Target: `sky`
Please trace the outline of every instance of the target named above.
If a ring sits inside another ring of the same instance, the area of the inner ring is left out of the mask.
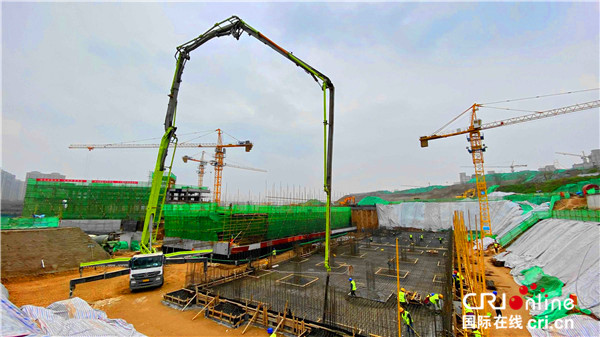
[[[471,161],[465,135],[432,141],[428,148],[420,148],[418,137],[430,134],[476,102],[483,103],[599,87],[599,3],[128,3],[2,3],[2,168],[22,179],[27,171],[60,172],[73,179],[146,180],[155,163],[157,150],[70,150],[69,143],[112,143],[147,139],[147,143],[158,143],[164,131],[163,125],[175,63],[175,47],[203,33],[215,23],[235,15],[330,78],[336,87],[333,174],[334,196],[378,190],[394,190],[457,182],[459,172],[473,173]],[[227,196],[269,194],[274,190],[320,191],[323,178],[323,94],[318,84],[300,68],[247,34],[237,41],[229,36],[212,40],[193,52],[183,74],[176,120],[178,140],[215,143],[216,133],[193,139],[219,128],[227,133],[223,141],[252,140],[254,150],[228,149],[226,163],[265,169],[267,173],[225,167],[222,187]],[[566,168],[581,160],[554,152],[578,153],[599,147],[600,113],[596,109],[485,131],[485,165],[526,164],[529,170],[556,163]],[[539,111],[599,99],[599,90],[500,104],[494,106]],[[173,169],[179,184],[194,185],[197,180],[195,164],[182,162],[181,155],[201,156],[198,149],[177,149]],[[517,116],[520,112],[482,108],[478,114],[484,123]],[[470,121],[462,118],[450,128],[465,128]],[[212,168],[208,168],[204,183],[212,188]]]

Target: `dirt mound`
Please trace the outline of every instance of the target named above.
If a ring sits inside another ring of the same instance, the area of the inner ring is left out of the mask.
[[[111,258],[104,250],[79,228],[50,228],[48,229],[6,230],[1,231],[1,275],[2,279],[22,276],[52,273],[78,268],[80,263]]]
[[[587,208],[587,202],[586,198],[580,197],[572,197],[568,199],[562,199],[558,201],[554,204],[554,210],[569,210]]]

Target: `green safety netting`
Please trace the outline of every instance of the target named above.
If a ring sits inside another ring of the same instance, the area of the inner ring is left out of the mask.
[[[473,232],[475,233],[467,234],[467,241],[471,241],[480,239],[481,235],[481,233],[479,232]],[[484,237],[490,237],[494,239],[496,239],[497,235],[487,235]]]
[[[99,183],[88,181],[39,181],[35,179],[28,179],[26,193],[24,200],[23,216],[30,216],[34,214],[45,214],[49,216],[58,216],[63,219],[120,219],[143,220],[150,192],[150,184],[143,182],[113,183]],[[176,186],[173,188],[198,188],[187,186]],[[164,196],[164,184],[160,194]]]
[[[382,204],[386,205],[391,203],[390,202],[379,197],[375,196],[367,196],[359,201],[357,204],[360,206],[370,206],[378,204]]]
[[[30,217],[32,218],[10,218],[6,223],[2,223],[1,228],[2,230],[11,229],[17,229],[40,228],[54,228],[59,226],[59,217],[50,217],[36,218]]]
[[[539,221],[543,219],[549,218],[552,214],[548,211],[544,211],[540,212],[532,212],[530,217],[529,217],[519,224],[512,229],[500,238],[498,241],[501,246],[505,246],[511,242],[517,237],[526,231]]]
[[[132,242],[131,240],[130,250],[133,251],[139,251],[140,249],[139,241],[133,240]]]
[[[520,272],[524,277],[521,283],[529,288],[528,296],[531,296],[534,302],[547,301],[549,304],[545,311],[540,314],[534,316],[533,319],[537,321],[542,321],[548,324],[558,319],[568,316],[568,310],[570,312],[572,303],[568,303],[567,299],[563,300],[551,300],[554,298],[562,296],[562,290],[564,283],[556,277],[544,273],[542,267],[535,266]],[[582,313],[591,314],[590,310],[578,308]],[[536,289],[531,289],[534,282],[536,285]]]
[[[493,186],[489,186],[487,190],[487,194],[489,194],[493,192],[499,187],[501,186],[499,185],[491,185]]]
[[[129,245],[128,242],[124,241],[119,241],[115,243],[113,247],[113,251],[123,250],[125,249],[129,249]]]
[[[502,173],[498,173],[486,174],[485,178],[488,183],[496,184],[497,183],[517,180],[524,183],[530,181],[538,175],[542,173],[538,171],[518,171],[520,172]],[[472,184],[476,183],[476,178],[472,178],[466,183],[472,183]],[[560,173],[560,170],[555,171]]]
[[[555,194],[549,193],[537,193],[533,194],[519,194],[507,195],[503,197],[503,199],[515,202],[524,202],[526,201],[535,204],[539,205],[545,202],[549,202]]]
[[[228,207],[216,207],[215,203],[209,204],[167,204],[163,209],[165,236],[205,241],[225,241],[234,239],[236,243],[244,244],[269,240],[297,235],[321,232],[325,231],[325,217],[326,207],[320,206],[284,206],[262,205],[232,205]],[[351,226],[351,211],[349,207],[331,207],[331,229],[337,229]]]
[[[533,206],[529,205],[531,204],[523,203],[518,203],[522,210],[523,210],[522,214],[526,214],[531,211],[533,210]]]
[[[446,188],[449,186],[437,185],[432,185],[434,186],[429,186],[425,187],[408,189],[407,190],[395,191],[395,193],[402,194],[416,194],[429,192],[436,189],[441,189]]]
[[[593,178],[595,179],[591,179],[570,184],[563,185],[553,191],[556,192],[568,192],[574,194],[578,192],[581,192],[583,187],[588,184],[591,184],[600,185],[600,178]]]
[[[2,215],[1,218],[1,225],[3,226],[8,225],[10,219],[14,217],[12,216]]]
[[[585,221],[600,222],[600,210],[556,210],[552,212],[552,218],[556,218],[581,221]]]
[[[520,284],[527,286],[529,290],[528,294],[535,302],[539,302],[540,300],[549,299],[562,295],[562,288],[564,284],[561,280],[556,277],[545,274],[540,266],[536,266],[523,270],[520,272],[524,277]],[[531,285],[535,283],[537,288],[532,289]]]

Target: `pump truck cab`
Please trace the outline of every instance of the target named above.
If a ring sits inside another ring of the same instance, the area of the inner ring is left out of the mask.
[[[154,287],[161,287],[164,282],[164,267],[166,260],[165,256],[161,253],[155,253],[151,254],[134,255],[129,261],[129,286],[131,291],[139,289]]]

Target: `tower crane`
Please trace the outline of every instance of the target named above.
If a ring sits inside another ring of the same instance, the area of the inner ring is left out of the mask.
[[[507,166],[493,166],[495,165],[489,166],[485,166],[488,168],[509,168],[511,169],[511,173],[514,173],[516,167],[527,167],[527,165],[525,164],[514,164],[514,160],[511,165]],[[465,168],[469,167],[469,168],[473,166],[460,166]]]
[[[481,131],[494,128],[536,120],[584,110],[592,109],[600,107],[600,100],[596,100],[544,111],[537,111],[531,114],[511,118],[487,123],[482,123],[481,119],[477,119],[477,111],[482,107],[487,107],[487,105],[475,103],[442,127],[429,136],[423,136],[419,138],[421,147],[427,147],[430,140],[445,138],[465,134],[470,145],[466,150],[471,154],[475,170],[477,195],[479,204],[481,229],[486,234],[490,235],[492,234],[487,192],[487,185],[485,179],[483,152],[486,151],[487,146],[483,144],[484,138]],[[466,128],[448,132],[442,132],[447,126],[468,112],[470,112],[470,123]]]
[[[266,170],[255,168],[235,165],[229,164],[224,162],[220,164],[215,160],[208,161],[204,160],[204,150],[201,159],[197,159],[187,156],[182,157],[184,163],[190,161],[199,162],[198,175],[199,187],[202,182],[204,173],[205,165],[209,164],[215,167],[215,175],[216,177],[217,168],[220,168],[220,171],[222,171],[223,167],[229,167],[248,170],[260,172],[267,172]],[[221,190],[221,179],[215,179],[214,191]],[[217,198],[215,195],[214,197],[215,203]],[[222,173],[220,175],[222,178]],[[219,200],[220,202],[220,195]]]
[[[582,159],[583,163],[588,163],[591,156],[592,155],[585,155],[585,153],[583,150],[581,155],[577,154],[568,153],[560,152],[554,152],[557,154],[580,157]]]
[[[190,143],[184,142],[176,145],[172,143],[170,144],[177,147],[192,148],[215,148],[215,160],[209,163],[215,167],[215,189],[213,193],[215,203],[219,204],[221,197],[221,189],[222,169],[224,165],[223,161],[226,152],[226,148],[244,147],[247,153],[253,148],[253,143],[248,140],[243,141],[239,141],[235,144],[231,143],[227,144],[223,144],[222,136],[223,132],[221,129],[216,129],[217,135],[217,143]],[[73,144],[69,145],[69,149],[87,149],[91,151],[95,149],[111,149],[134,148],[159,148],[160,144],[121,143],[120,143],[114,143],[110,144]],[[201,162],[199,165],[199,170],[202,171],[202,177],[200,176],[200,171],[198,177],[199,181],[199,188],[203,184],[204,167]],[[186,162],[186,157],[188,156],[184,157],[184,162]]]
[[[198,172],[198,186],[199,188],[203,187],[203,179],[205,171],[205,167],[208,162],[204,159],[205,155],[205,151],[202,151],[201,159],[199,160],[193,158],[188,156],[183,156],[183,159],[182,157],[184,163],[187,163],[188,160],[199,162],[197,174]]]

